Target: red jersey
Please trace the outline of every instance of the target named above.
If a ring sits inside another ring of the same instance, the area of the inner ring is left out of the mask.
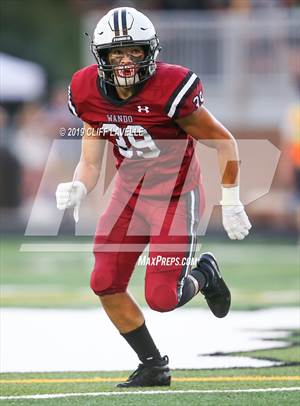
[[[72,113],[91,125],[104,138],[113,143],[118,171],[118,184],[128,190],[139,190],[144,195],[158,197],[170,194],[177,196],[193,189],[199,185],[200,179],[200,172],[199,165],[194,153],[194,140],[176,124],[175,119],[187,116],[199,108],[203,101],[202,84],[197,76],[185,67],[158,62],[155,74],[142,84],[133,96],[125,100],[110,97],[106,91],[105,86],[101,86],[96,64],[84,68],[74,73],[69,90],[69,107]]]

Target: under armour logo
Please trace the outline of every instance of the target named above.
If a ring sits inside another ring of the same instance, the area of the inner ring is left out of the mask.
[[[139,105],[138,107],[137,105],[138,112],[142,113],[141,112],[149,113],[150,111],[148,106],[143,106]]]

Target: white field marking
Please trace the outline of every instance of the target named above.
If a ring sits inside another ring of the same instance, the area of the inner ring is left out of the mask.
[[[116,332],[114,326],[108,323],[103,309],[85,309],[79,310],[59,309],[33,309],[1,308],[0,351],[0,371],[5,372],[106,371],[111,370],[115,371],[134,370],[137,362],[135,354],[128,350],[126,341]],[[170,367],[174,369],[207,369],[241,367],[264,367],[282,364],[278,362],[235,355],[231,353],[289,346],[284,340],[288,335],[288,330],[299,327],[300,314],[298,308],[275,308],[249,312],[233,311],[224,319],[217,319],[207,310],[197,308],[193,309],[180,309],[167,313],[157,313],[144,308],[144,314],[153,336],[157,337],[162,352],[170,357]],[[193,345],[186,346],[183,351],[178,351],[188,337],[193,337]],[[22,330],[22,341],[18,336]],[[223,353],[223,355],[211,355],[209,354]],[[185,327],[178,330],[178,325]]]
[[[92,253],[94,248],[100,251],[103,249],[103,245],[99,244],[95,246],[93,244],[85,243],[63,243],[60,242],[56,243],[24,243],[20,245],[20,252],[65,252],[63,253],[74,252],[79,253],[83,252],[87,252]],[[172,252],[184,251],[186,248],[186,244],[167,245],[169,244],[156,244],[157,250]],[[140,245],[127,243],[122,245],[122,250],[125,252],[130,252],[141,249],[142,250],[144,249],[144,245],[140,244]],[[110,244],[106,244],[105,248],[105,252],[114,252],[119,248],[119,244],[112,243]]]
[[[286,303],[290,303],[294,301],[297,302],[299,301],[299,290],[276,290],[278,291],[269,290],[265,292],[246,292],[242,290],[238,289],[231,289],[231,293],[235,300],[236,301],[241,301],[244,303],[254,303],[256,302],[260,304],[271,304],[275,303],[278,305]]]
[[[202,244],[201,250],[198,245],[196,252],[198,254],[203,251],[212,251],[218,259],[224,263],[236,264],[243,263],[251,264],[256,263],[258,258],[262,263],[266,260],[268,264],[278,264],[279,259],[282,263],[284,257],[284,262],[288,264],[295,264],[299,263],[297,256],[297,246],[288,246],[276,244],[269,244],[265,246],[260,244],[253,244],[240,247],[238,251],[234,245],[234,247],[227,244]],[[55,243],[48,241],[50,242],[36,243],[22,243],[20,246],[20,252],[92,252],[93,248],[93,244],[87,243],[76,243],[72,242],[68,243],[60,242]],[[148,253],[148,249],[146,249],[144,253]],[[249,255],[255,252],[255,256]],[[272,254],[270,257],[270,250]]]
[[[18,284],[1,284],[1,296],[2,298],[7,295],[12,295],[17,293],[21,294],[22,292],[26,294],[37,295],[49,293],[52,294],[53,292],[58,293],[62,293],[66,296],[66,290],[64,286],[56,284],[49,284],[45,285],[35,284],[37,285],[30,284],[26,284],[22,285]],[[79,287],[73,288],[72,286],[72,292],[69,293],[72,294],[75,292],[88,293],[90,297],[90,292],[88,287]]]
[[[1,295],[6,295],[25,292],[23,293],[27,294],[25,293],[36,294],[40,294],[41,292],[44,294],[47,292],[53,292],[57,293],[60,292],[65,293],[65,287],[60,285],[52,284],[43,285],[37,284],[36,285],[30,284],[25,285],[15,284],[2,284],[1,287],[1,291],[2,289]],[[82,288],[78,288],[82,290],[84,289]]]
[[[93,244],[85,243],[23,243],[20,247],[20,252],[88,252],[92,253],[93,249]]]
[[[248,265],[255,264],[259,261],[263,264],[265,263],[277,265],[279,261],[290,265],[291,264],[295,265],[300,263],[297,254],[297,245],[263,244],[250,244],[243,246],[239,246],[238,251],[235,246],[219,243],[217,244],[211,243],[209,244],[202,244],[202,251],[208,250],[214,253],[214,254],[223,264],[237,264],[244,263]],[[271,251],[273,255],[269,255]],[[255,253],[255,255],[251,254]]]
[[[282,387],[280,388],[269,388],[247,389],[239,389],[209,390],[161,390],[153,391],[155,390],[143,391],[109,392],[98,392],[76,393],[52,394],[31,395],[15,396],[0,396],[0,400],[35,399],[51,399],[55,398],[78,397],[87,397],[110,396],[139,395],[157,395],[166,394],[170,395],[175,394],[204,394],[227,393],[248,393],[271,392],[289,392],[300,391],[300,387]]]

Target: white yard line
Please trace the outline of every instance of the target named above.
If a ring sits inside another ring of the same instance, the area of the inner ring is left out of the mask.
[[[0,400],[35,399],[51,399],[56,398],[79,397],[87,397],[110,396],[139,395],[157,395],[166,394],[170,395],[175,394],[205,394],[228,393],[243,393],[274,392],[287,392],[300,391],[300,387],[283,387],[279,388],[271,388],[249,389],[243,389],[205,390],[152,390],[144,391],[100,392],[74,393],[52,394],[31,395],[17,396],[0,396]]]

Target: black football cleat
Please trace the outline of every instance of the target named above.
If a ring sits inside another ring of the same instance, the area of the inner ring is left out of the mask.
[[[170,386],[171,380],[170,370],[168,366],[169,361],[167,356],[164,356],[158,364],[153,366],[148,365],[144,364],[140,364],[136,370],[132,373],[126,381],[116,385],[120,388],[139,387],[165,386]]]
[[[229,290],[224,280],[221,275],[217,262],[215,258],[211,253],[207,252],[202,254],[197,262],[197,269],[202,272],[205,276],[207,281],[205,286],[201,290],[201,292],[204,296],[210,309],[215,316],[219,318],[225,317],[228,313],[230,308],[231,300],[231,295]]]

